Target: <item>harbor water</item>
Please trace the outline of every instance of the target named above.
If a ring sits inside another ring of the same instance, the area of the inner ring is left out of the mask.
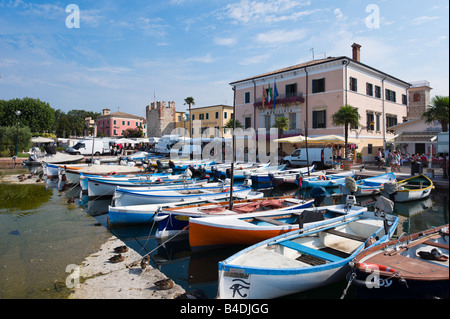
[[[111,199],[88,200],[86,196],[82,196],[80,187],[60,184],[57,180],[31,184],[0,184],[0,241],[2,248],[0,252],[0,299],[56,299],[67,298],[71,291],[66,286],[66,279],[70,274],[66,270],[69,265],[78,265],[89,255],[96,252],[112,233],[141,255],[150,253],[152,265],[188,291],[200,289],[210,298],[215,298],[217,291],[218,262],[243,248],[237,247],[198,253],[191,252],[187,237],[176,236],[163,243],[154,239],[157,225],[143,225],[108,227],[108,209]],[[448,192],[436,190],[425,200],[394,205],[395,212],[400,218],[397,236],[404,232],[412,233],[448,223]],[[294,295],[284,298],[311,299],[339,299],[347,285],[345,280],[333,285]],[[346,201],[337,189],[331,189],[321,205],[329,205]],[[267,189],[261,190],[267,195],[298,195],[298,189]],[[375,198],[359,198],[360,204],[371,208],[377,199]],[[345,297],[349,299],[356,298],[351,286]],[[8,174],[20,173],[11,170]],[[301,193],[304,197],[309,194]]]

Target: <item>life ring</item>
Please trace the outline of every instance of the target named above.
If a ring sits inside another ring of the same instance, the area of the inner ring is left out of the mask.
[[[110,175],[118,175],[118,173],[114,171],[113,171],[108,174]]]
[[[397,272],[396,270],[390,267],[382,265],[370,263],[360,263],[359,266],[365,269],[370,270],[375,270],[389,272]]]
[[[320,175],[319,178],[319,180],[326,180],[326,177],[324,175]]]

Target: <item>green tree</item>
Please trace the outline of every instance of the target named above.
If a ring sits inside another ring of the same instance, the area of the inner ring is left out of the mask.
[[[282,117],[277,117],[276,116],[274,125],[272,127],[276,128],[278,129],[279,137],[281,137],[285,131],[289,130],[289,127],[290,123],[289,119],[284,116],[280,116]]]
[[[18,151],[20,152],[24,150],[28,150],[32,145],[31,139],[32,135],[30,129],[27,127],[20,127],[17,136],[17,127],[13,126],[8,127],[0,127],[0,153],[4,156],[14,156],[16,149],[17,137],[18,135]]]
[[[228,121],[227,122],[223,128],[231,128],[232,130],[233,126],[233,119],[231,119]],[[236,119],[236,123],[235,127],[238,128],[243,128],[243,126],[238,119],[237,121]]]
[[[435,96],[432,100],[430,105],[426,111],[422,115],[422,117],[428,125],[435,121],[437,121],[441,124],[443,132],[447,132],[449,123],[449,96]]]
[[[345,158],[348,158],[348,137],[349,125],[355,125],[353,126],[361,125],[358,121],[362,118],[358,113],[358,109],[350,105],[346,104],[347,105],[342,106],[338,111],[331,116],[332,122],[335,126],[343,125],[345,130]]]
[[[14,113],[18,110],[21,111],[19,119],[19,124],[21,127],[28,126],[32,132],[52,132],[54,127],[55,115],[54,109],[50,107],[49,103],[41,101],[40,100],[26,97],[22,99],[14,99],[6,101],[1,101],[0,106],[0,126],[15,126],[17,122],[17,115]]]
[[[143,137],[144,134],[143,133],[142,127],[137,127],[135,128],[129,128],[125,130],[124,129],[123,137],[128,138],[138,138]]]
[[[188,97],[183,100],[185,101],[184,105],[188,105],[189,107],[189,115],[190,125],[189,134],[192,135],[192,120],[191,109],[191,105],[195,105],[195,102],[193,97]]]

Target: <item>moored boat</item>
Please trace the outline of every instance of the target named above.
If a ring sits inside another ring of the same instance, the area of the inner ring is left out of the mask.
[[[266,299],[279,297],[327,285],[343,279],[349,270],[349,262],[362,250],[390,239],[398,224],[398,217],[388,214],[372,212],[365,210],[318,222],[309,223],[300,230],[287,233],[264,241],[249,247],[239,252],[219,263],[218,297],[222,299]]]
[[[386,182],[384,186],[381,191],[384,196],[389,197],[392,201],[397,202],[405,202],[424,199],[428,197],[431,193],[434,188],[433,182],[426,176],[421,174],[399,181],[395,184],[391,185],[387,183]]]
[[[390,180],[396,181],[396,177],[393,172],[388,173],[363,179],[356,181],[352,179],[347,178],[344,183],[339,185],[340,190],[343,195],[368,196],[379,194],[385,182],[392,181]]]
[[[314,201],[310,199],[301,199],[290,196],[278,197],[280,198],[268,197],[264,198],[260,197],[256,199],[246,199],[233,201],[233,205],[230,209],[230,202],[226,201],[196,205],[186,205],[182,207],[175,207],[162,210],[158,218],[160,219],[156,236],[161,238],[170,236],[178,232],[189,225],[189,234],[191,234],[192,222],[202,219],[211,218],[215,219],[226,216],[237,216],[250,214],[250,215],[265,211],[267,213],[278,211],[285,211],[299,208],[310,207]],[[231,242],[228,236],[224,236],[216,234],[212,236],[216,239],[215,244],[209,241],[210,236],[210,232],[203,234],[198,234],[198,228],[196,223],[193,237],[200,239],[191,241],[191,248],[195,249],[200,248],[206,248],[209,246],[219,246],[221,242],[224,246]]]
[[[449,295],[449,233],[448,224],[409,235],[401,235],[398,239],[390,241],[363,251],[354,257],[351,263],[352,269],[349,279],[355,287],[358,298],[409,299],[434,299],[439,298],[448,299]]]
[[[189,238],[191,249],[195,251],[227,246],[234,245],[252,245],[267,239],[289,232],[299,229],[309,223],[331,218],[342,215],[365,211],[365,207],[351,206],[345,204],[328,206],[324,206],[312,209],[313,200],[306,200],[303,204],[299,204],[271,210],[245,214],[211,217],[206,217],[191,219],[189,223]]]
[[[355,177],[355,172],[353,169],[352,171],[348,171],[340,173],[325,175],[316,176],[310,177],[306,177],[300,178],[300,181],[297,178],[296,183],[298,186],[301,182],[301,188],[311,188],[316,186],[321,187],[337,187],[341,184],[345,184],[345,177],[350,176]]]

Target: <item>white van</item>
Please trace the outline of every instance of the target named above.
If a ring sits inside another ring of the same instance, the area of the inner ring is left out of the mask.
[[[332,148],[308,148],[308,153],[309,165],[316,165],[316,169],[321,169],[327,167],[331,167],[333,163],[333,153]],[[287,167],[298,166],[307,166],[307,155],[306,148],[300,148],[302,149],[297,149],[290,155],[283,158],[283,163],[285,163]]]
[[[165,135],[160,138],[158,142],[155,146],[155,153],[158,154],[168,155],[173,145],[179,142],[182,138],[180,135]]]
[[[79,142],[72,147],[67,149],[66,151],[71,154],[80,155],[91,155],[93,154],[97,156],[105,154],[110,153],[109,144],[109,140],[99,139],[86,139]]]

